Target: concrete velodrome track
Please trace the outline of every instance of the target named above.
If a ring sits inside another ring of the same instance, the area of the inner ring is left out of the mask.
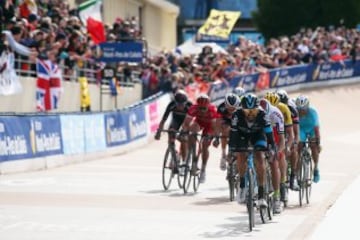
[[[342,87],[334,87],[303,92],[310,96],[312,104],[318,109],[320,117],[323,149],[320,160],[321,182],[314,185],[310,205],[299,207],[296,192],[291,193],[289,207],[281,215],[275,216],[274,220],[266,224],[261,224],[261,219],[257,217],[254,231],[249,233],[245,206],[229,201],[227,185],[224,172],[220,171],[218,166],[220,150],[212,148],[207,175],[207,182],[200,186],[199,193],[184,195],[178,188],[175,181],[170,191],[163,192],[161,181],[161,167],[163,154],[166,147],[166,136],[159,142],[155,142],[127,154],[44,171],[0,176],[0,240],[7,240],[66,240],[141,239],[276,239],[331,239],[336,236],[347,236],[347,239],[355,239],[355,220],[360,215],[359,207],[355,207],[356,200],[360,197],[360,183],[359,178],[347,191],[346,189],[360,174],[360,162],[357,150],[360,149],[360,131],[359,124],[360,112],[357,105],[360,97],[360,85],[349,85]]]

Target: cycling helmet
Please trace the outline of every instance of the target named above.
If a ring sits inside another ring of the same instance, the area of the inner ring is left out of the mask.
[[[185,103],[187,100],[187,95],[185,91],[183,90],[178,90],[174,95],[174,99],[176,103],[181,104]]]
[[[240,104],[240,100],[238,96],[236,94],[232,93],[227,93],[225,97],[225,102],[226,106],[236,108],[238,108]]]
[[[280,102],[287,104],[289,99],[288,95],[286,91],[282,89],[281,89],[276,92],[280,99]]]
[[[272,105],[277,106],[279,104],[280,100],[280,98],[276,93],[272,92],[267,92],[265,95],[265,99],[267,99]]]
[[[208,95],[203,93],[199,95],[196,100],[197,104],[202,107],[207,107],[210,103],[210,99]]]
[[[258,99],[256,95],[252,93],[248,93],[243,96],[241,100],[241,107],[244,109],[253,109],[257,107],[258,107],[259,103],[258,104]]]
[[[308,97],[304,95],[299,95],[301,96],[297,97],[295,103],[296,103],[296,107],[299,109],[307,109],[309,106],[309,101]]]
[[[237,95],[238,97],[242,97],[245,93],[245,89],[241,87],[236,87],[233,91],[233,93]]]
[[[268,114],[270,110],[270,105],[271,105],[269,101],[267,99],[263,98],[259,101],[259,104],[265,112],[266,113]]]

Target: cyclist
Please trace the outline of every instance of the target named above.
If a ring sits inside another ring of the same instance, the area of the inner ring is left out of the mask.
[[[238,108],[240,104],[240,100],[238,96],[233,93],[227,93],[225,97],[225,100],[217,107],[217,111],[220,117],[219,119],[218,117],[218,128],[220,128],[222,137],[221,140],[221,146],[222,154],[220,162],[220,169],[224,171],[226,170],[226,147],[228,143],[228,138],[230,130],[231,120],[233,114]]]
[[[284,124],[284,118],[280,110],[274,106],[270,104],[270,102],[264,98],[260,100],[260,105],[268,116],[270,120],[272,126],[275,144],[276,144],[278,154],[285,151],[285,147]],[[272,177],[272,181],[274,192],[274,213],[281,213],[282,209],[280,198],[280,173],[279,164],[276,157],[274,160],[270,162]]]
[[[233,93],[237,95],[240,99],[240,101],[242,97],[245,93],[245,89],[241,87],[236,87],[233,91]]]
[[[300,137],[299,152],[301,151],[305,141],[306,141],[307,135],[310,135],[310,140],[312,141],[310,145],[313,161],[314,159],[314,171],[313,180],[315,183],[319,182],[320,178],[318,163],[319,163],[319,154],[321,150],[320,139],[320,128],[319,119],[317,111],[314,107],[310,106],[309,100],[307,96],[302,95],[296,98],[296,106],[299,112]]]
[[[218,114],[216,110],[216,106],[210,103],[210,99],[208,95],[202,93],[198,96],[196,100],[196,104],[192,105],[189,109],[186,116],[182,126],[184,132],[190,131],[192,133],[197,133],[201,131],[203,135],[208,136],[214,135],[218,136],[218,131],[216,126],[217,122]],[[205,137],[205,140],[203,142],[201,155],[202,161],[200,172],[200,183],[204,183],[206,179],[206,167],[209,156],[209,151],[208,149],[212,141],[212,137]],[[217,136],[212,144],[216,147],[219,145],[219,139]],[[194,140],[190,133],[189,144],[194,144]]]
[[[266,98],[271,104],[279,109],[283,115],[284,116],[285,132],[286,141],[285,146],[285,150],[291,146],[292,146],[293,142],[293,131],[292,124],[291,113],[287,105],[284,104],[280,102],[280,98],[279,97],[276,93],[272,92],[267,92],[265,96],[265,100]],[[286,202],[288,201],[287,191],[286,191],[287,169],[287,163],[285,157],[285,152],[283,151],[284,152],[279,152],[278,156],[279,158],[279,165],[280,169],[281,177],[280,189],[281,201]]]
[[[274,153],[276,147],[274,141],[271,124],[263,109],[259,106],[259,102],[257,96],[251,93],[249,93],[244,95],[241,101],[241,107],[233,115],[231,123],[231,127],[229,143],[229,148],[236,154],[238,170],[240,178],[240,187],[236,197],[239,204],[245,201],[245,175],[247,167],[247,151],[250,143],[254,150],[254,161],[256,168],[256,172],[258,180],[258,203],[260,207],[267,207],[267,203],[264,196],[265,176],[265,166],[264,151],[268,151],[268,146],[272,153]],[[269,146],[267,143],[268,140]]]
[[[172,119],[169,126],[168,130],[173,130],[178,131],[180,128],[185,118],[186,114],[188,110],[192,105],[192,104],[188,99],[186,92],[183,90],[177,90],[174,95],[174,99],[169,103],[165,111],[159,124],[158,130],[155,135],[155,140],[159,140],[161,136],[161,131],[163,130],[165,122],[166,122],[171,112],[172,114]],[[181,141],[180,150],[182,159],[185,160],[186,158],[186,143],[183,141]],[[168,137],[169,135],[168,141],[174,144],[175,138],[175,133],[169,132]]]
[[[289,98],[287,93],[285,90],[281,89],[277,91],[278,96],[279,94],[280,101],[288,106],[290,111],[291,111],[291,116],[293,124],[293,128],[294,138],[293,143],[289,150],[289,157],[291,162],[290,185],[290,189],[295,190],[299,190],[299,185],[298,187],[297,179],[298,163],[298,149],[297,145],[299,141],[299,115],[297,110],[296,105],[294,100]]]

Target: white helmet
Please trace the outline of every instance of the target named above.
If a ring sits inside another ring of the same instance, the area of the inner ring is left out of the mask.
[[[236,94],[232,93],[227,93],[225,97],[225,102],[226,106],[236,108],[238,108],[240,104],[240,100],[238,96]]]
[[[307,109],[309,106],[309,101],[308,97],[304,95],[299,95],[301,96],[297,97],[295,103],[296,103],[296,107],[299,109]]]
[[[233,91],[233,93],[237,95],[238,97],[242,97],[245,93],[246,92],[244,88],[240,87],[236,87]]]

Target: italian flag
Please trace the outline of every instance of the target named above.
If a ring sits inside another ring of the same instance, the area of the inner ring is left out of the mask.
[[[102,19],[101,9],[102,1],[100,0],[89,0],[84,2],[78,7],[80,19],[87,28],[87,30],[90,36],[95,43],[98,44],[106,41],[104,25],[103,26]]]

